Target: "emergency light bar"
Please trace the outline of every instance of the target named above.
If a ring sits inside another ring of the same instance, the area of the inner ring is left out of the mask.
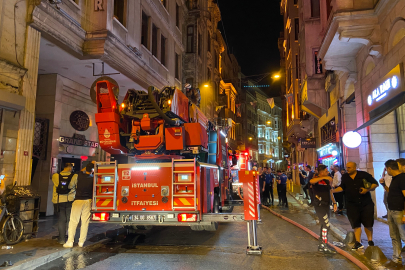
[[[135,171],[144,170],[158,170],[161,168],[159,167],[132,167],[131,170],[137,170]]]

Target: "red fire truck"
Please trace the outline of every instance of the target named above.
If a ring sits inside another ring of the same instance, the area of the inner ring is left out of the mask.
[[[230,174],[228,159],[227,146],[225,142],[226,127],[211,124],[197,106],[190,102],[186,95],[181,91],[172,87],[166,87],[160,90],[150,86],[147,91],[128,90],[122,104],[118,103],[118,84],[110,78],[102,78],[95,82],[93,98],[96,102],[98,111],[94,117],[98,128],[100,148],[111,154],[114,161],[108,162],[97,162],[94,173],[94,189],[91,222],[105,222],[121,224],[138,228],[148,226],[190,226],[192,230],[200,230],[215,231],[218,227],[218,222],[228,222],[247,221],[246,213],[236,214],[220,214],[230,194],[228,181]],[[246,181],[254,182],[255,175],[246,170]],[[257,220],[257,210],[251,213]]]

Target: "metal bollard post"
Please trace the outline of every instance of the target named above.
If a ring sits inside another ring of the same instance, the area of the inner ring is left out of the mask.
[[[260,209],[260,204],[257,205],[258,211],[258,218],[257,222],[258,224],[262,224],[261,216]]]

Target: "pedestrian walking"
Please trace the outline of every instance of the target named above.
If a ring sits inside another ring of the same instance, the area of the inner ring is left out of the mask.
[[[389,187],[385,183],[384,177],[380,179],[380,183],[388,194],[387,200],[388,204],[388,221],[391,240],[392,240],[393,250],[392,260],[396,263],[402,264],[402,259],[401,255],[402,251],[402,244],[401,240],[405,242],[405,216],[404,212],[405,192],[405,174],[400,171],[398,162],[394,160],[389,160],[385,162],[385,166],[387,173],[393,178]]]
[[[370,191],[374,191],[378,186],[378,182],[367,172],[357,170],[357,165],[353,162],[348,162],[346,166],[347,172],[342,178],[341,185],[332,192],[336,193],[344,191],[345,193],[347,205],[346,204],[347,216],[350,222],[351,226],[354,230],[356,242],[352,249],[353,250],[364,248],[364,247],[361,243],[361,225],[363,224],[365,232],[367,236],[369,246],[374,246],[373,237],[374,213],[374,204],[371,197]]]
[[[382,180],[389,189],[392,179],[392,175],[391,177],[387,172],[387,168],[385,167],[383,171],[381,179],[380,178],[379,182],[382,183]],[[386,215],[382,216],[382,218],[388,219],[388,213],[389,211],[387,199],[388,195],[388,194],[383,185],[384,191],[384,193],[383,202],[385,206],[387,213]]]
[[[333,179],[334,178],[335,170],[334,169],[335,165],[330,165],[330,175],[332,178]],[[318,170],[319,172],[319,169]]]
[[[56,173],[52,175],[53,188],[53,192],[52,201],[54,205],[54,210],[58,216],[58,233],[59,231],[58,242],[60,244],[64,244],[66,240],[66,231],[69,223],[72,205],[75,197],[75,191],[77,183],[77,174],[72,174],[73,167],[73,163],[66,163],[64,169],[60,173]]]
[[[336,251],[328,247],[328,234],[330,227],[330,205],[332,200],[333,206],[334,211],[337,211],[337,205],[335,200],[331,189],[332,179],[329,175],[326,165],[321,164],[318,168],[318,175],[310,180],[315,197],[314,202],[314,207],[320,223],[321,225],[321,229],[318,248],[318,251],[330,254],[336,253]]]
[[[305,187],[307,183],[307,174],[305,170],[304,171],[303,167],[300,167],[299,169],[299,173],[300,183],[302,191],[305,195],[306,200],[308,197],[307,189],[305,189]]]
[[[76,231],[79,221],[81,221],[80,236],[78,245],[82,248],[87,237],[88,229],[90,218],[91,212],[90,214],[93,189],[93,178],[92,174],[94,167],[94,163],[89,163],[86,167],[86,173],[81,172],[78,177],[77,184],[76,196],[72,206],[72,209],[70,218],[68,240],[63,246],[68,248],[73,247]]]
[[[313,192],[312,191],[312,187],[310,183],[310,180],[313,178],[314,174],[310,165],[307,165],[305,168],[307,173],[306,182],[307,183],[304,189],[305,194],[307,194],[309,193],[311,201],[312,202],[308,205],[312,206],[313,205],[312,203],[314,200]],[[309,199],[308,196],[308,194],[306,198],[307,199]]]
[[[279,193],[279,202],[278,206],[284,206],[288,208],[288,203],[286,193],[287,192],[286,187],[287,182],[288,178],[285,174],[280,171],[277,171],[278,176],[277,183],[278,181],[277,189]]]
[[[339,167],[339,166],[334,165],[336,166],[333,166],[334,175],[333,176],[332,188],[335,189],[340,186],[341,182],[341,178],[342,176],[340,172]],[[342,215],[343,213],[343,199],[344,193],[342,192],[338,192],[340,193],[336,193],[334,197],[338,204],[338,211],[335,213]]]
[[[274,197],[273,190],[274,176],[269,168],[266,167],[265,180],[265,189],[264,193],[265,193],[267,199],[266,199],[265,203],[267,203],[267,205],[274,205]]]

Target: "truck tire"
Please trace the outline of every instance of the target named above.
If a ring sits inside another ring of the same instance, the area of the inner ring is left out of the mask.
[[[203,225],[192,225],[190,226],[191,230],[196,231],[203,231],[205,226]]]
[[[217,222],[211,222],[211,225],[204,225],[204,229],[207,231],[216,231],[218,228],[219,223]],[[213,213],[219,213],[219,198],[218,194],[215,194],[214,196],[214,200]]]

